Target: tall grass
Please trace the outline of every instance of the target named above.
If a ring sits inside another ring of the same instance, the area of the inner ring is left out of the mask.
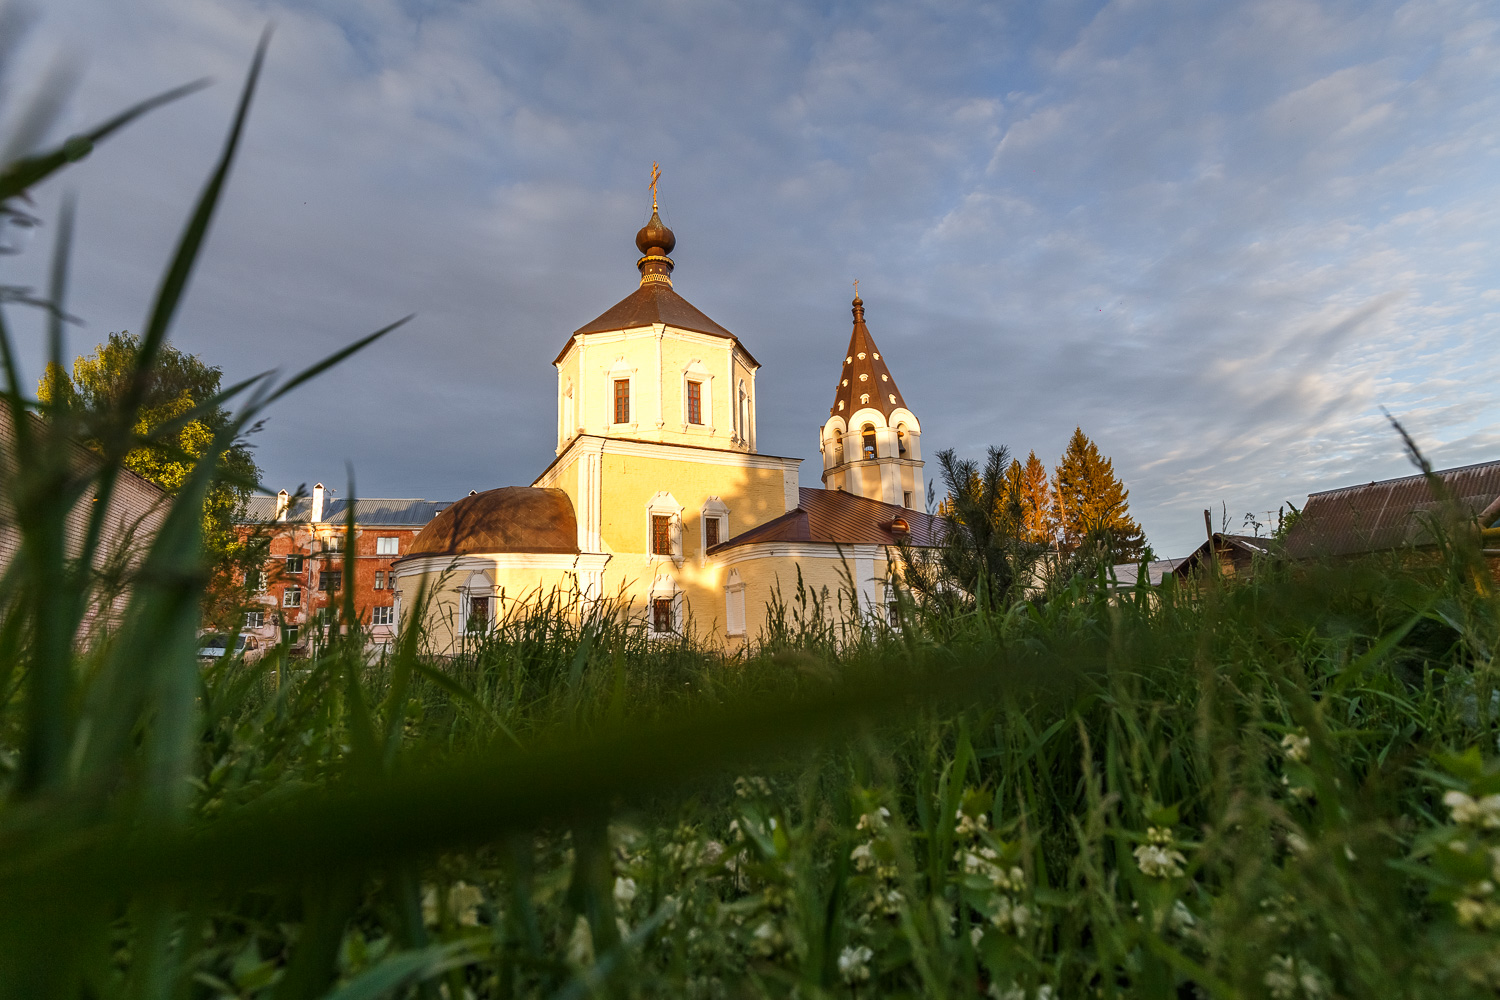
[[[742,996],[1127,997],[1482,997],[1499,987],[1500,773],[1494,765],[1496,606],[1475,535],[1454,520],[1431,556],[1294,568],[1265,565],[1252,581],[1109,593],[1083,579],[1042,601],[1008,607],[902,604],[902,630],[849,620],[839,601],[793,589],[755,650],[732,659],[687,641],[659,644],[617,609],[541,603],[516,611],[454,660],[430,659],[415,628],[372,665],[347,600],[311,660],[196,661],[199,589],[205,576],[198,510],[217,469],[203,461],[128,574],[129,604],[119,629],[80,642],[80,623],[102,584],[95,532],[70,551],[62,522],[82,497],[108,496],[132,447],[134,394],[106,413],[40,407],[23,391],[8,330],[0,328],[6,405],[20,432],[0,494],[22,543],[0,584],[0,995],[20,997]],[[143,385],[179,305],[229,173],[261,59],[257,55],[221,159],[191,213],[146,325],[137,369]],[[0,168],[0,202],[50,177],[114,126]],[[242,407],[227,435],[240,432],[287,393],[387,330],[282,383],[255,378],[224,393]],[[68,240],[62,225],[49,297],[50,356],[61,359]],[[73,438],[104,441],[100,464],[82,470],[67,458]]]

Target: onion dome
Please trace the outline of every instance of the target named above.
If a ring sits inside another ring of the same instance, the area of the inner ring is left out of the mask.
[[[643,285],[655,282],[671,285],[670,275],[675,265],[669,255],[675,247],[675,236],[672,230],[661,222],[657,209],[653,206],[652,216],[646,226],[639,231],[636,238],[636,246],[643,255],[636,264],[642,275],[641,281]]]
[[[830,414],[843,416],[847,422],[857,410],[867,408],[877,409],[888,419],[896,409],[905,407],[904,399],[866,325],[863,300],[856,295],[852,303],[853,329]]]
[[[560,489],[529,487],[504,487],[469,495],[448,506],[419,532],[409,551],[409,556],[507,553],[573,554],[578,552],[576,518],[570,497]]]

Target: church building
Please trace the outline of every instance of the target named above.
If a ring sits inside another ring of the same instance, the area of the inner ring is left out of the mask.
[[[437,650],[461,648],[464,640],[527,604],[556,597],[569,601],[614,600],[662,638],[684,634],[734,649],[760,636],[774,595],[788,601],[800,582],[848,616],[884,615],[890,598],[887,584],[898,544],[933,545],[941,527],[924,511],[920,424],[905,402],[865,323],[863,301],[853,299],[853,328],[829,415],[820,435],[823,488],[803,488],[798,481],[801,459],[764,454],[757,448],[757,359],[738,337],[693,306],[673,286],[675,234],[660,221],[654,198],[651,219],[637,234],[639,285],[630,295],[572,333],[557,355],[557,456],[530,486],[493,489],[458,500],[431,520],[393,567],[402,624],[425,593],[428,639]]]

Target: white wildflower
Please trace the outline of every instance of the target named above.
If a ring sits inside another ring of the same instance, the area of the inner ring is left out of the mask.
[[[757,952],[764,956],[770,956],[780,949],[784,942],[784,938],[771,920],[766,920],[757,927],[752,936]]]
[[[850,860],[854,862],[856,869],[860,871],[867,871],[875,865],[875,860],[869,843],[857,845],[851,852]]]
[[[873,812],[861,815],[857,825],[858,830],[877,833],[884,830],[889,820],[891,815],[888,809],[883,806]]]
[[[1282,775],[1281,782],[1293,796],[1300,800],[1306,801],[1314,797],[1315,793],[1313,789],[1307,786],[1298,785],[1292,786],[1287,775]]]
[[[988,820],[987,815],[982,813],[972,817],[959,810],[955,815],[956,820],[958,821],[954,831],[956,836],[967,838],[975,837],[988,828]]]
[[[837,960],[838,971],[846,983],[851,984],[868,981],[871,975],[868,962],[873,958],[873,952],[869,947],[861,945],[857,947],[844,947]]]
[[[736,777],[734,784],[736,796],[745,799],[759,797],[768,799],[771,795],[771,789],[768,782],[764,778],[756,776],[748,777]]]
[[[701,855],[700,862],[703,866],[711,867],[718,864],[723,858],[725,853],[724,845],[718,841],[713,839],[706,841]]]
[[[1150,877],[1167,878],[1181,876],[1183,872],[1182,865],[1186,863],[1186,859],[1179,851],[1157,844],[1144,844],[1135,848],[1133,852],[1142,873]]]
[[[1311,849],[1310,845],[1302,836],[1295,832],[1288,832],[1286,835],[1286,842],[1289,849],[1299,855],[1305,855],[1309,853]]]
[[[983,928],[979,926],[973,926],[970,931],[970,939],[973,946],[978,946],[983,937]]]
[[[1299,962],[1291,956],[1273,956],[1270,967],[1263,980],[1274,1000],[1293,1000],[1300,995],[1311,1000],[1317,1000],[1327,995],[1326,977],[1314,966],[1306,962]]]
[[[1281,746],[1285,757],[1289,760],[1301,763],[1305,763],[1308,759],[1311,742],[1309,737],[1293,733],[1288,733],[1281,739]]]
[[[1173,843],[1173,836],[1170,829],[1152,826],[1148,828],[1146,838],[1148,843],[1163,846]]]
[[[1464,793],[1455,790],[1451,790],[1444,795],[1443,802],[1449,807],[1453,821],[1461,825],[1468,825],[1486,829],[1500,829],[1500,794],[1486,795],[1477,800]]]
[[[632,878],[624,877],[616,877],[613,889],[613,896],[616,904],[622,907],[628,907],[637,895],[637,884]]]
[[[988,994],[993,1000],[1027,1000],[1027,995],[1025,990],[1012,981],[1008,987],[1003,988],[997,983],[991,983]]]
[[[1197,921],[1191,912],[1181,900],[1176,900],[1168,916],[1167,921],[1169,926],[1174,930],[1180,932],[1196,926]]]

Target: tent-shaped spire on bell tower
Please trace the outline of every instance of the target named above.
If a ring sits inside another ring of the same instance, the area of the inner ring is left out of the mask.
[[[923,486],[919,423],[908,407],[865,323],[865,307],[857,289],[852,304],[853,326],[829,418],[822,429],[820,443],[824,466],[823,479],[826,488],[841,490],[892,504],[915,508],[922,502]]]

